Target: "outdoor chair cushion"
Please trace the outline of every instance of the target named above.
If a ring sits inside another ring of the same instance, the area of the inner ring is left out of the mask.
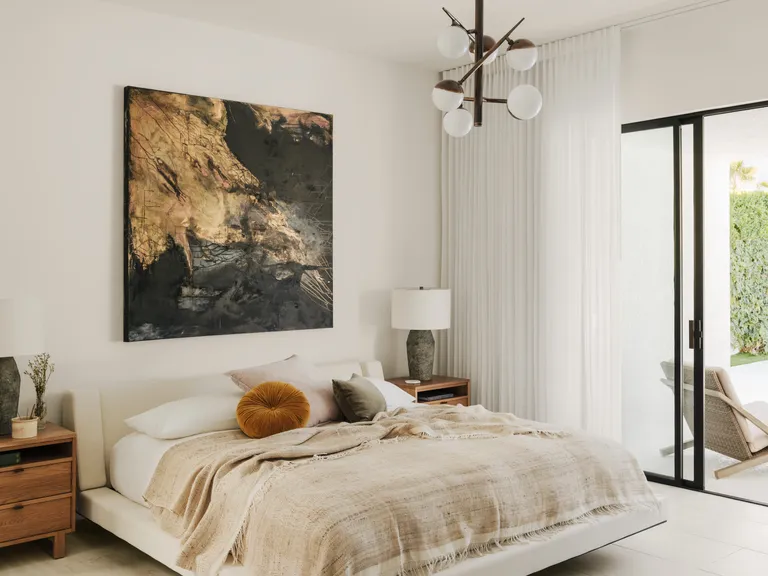
[[[746,437],[750,450],[755,453],[768,447],[768,437],[765,433],[750,422],[748,422],[749,433]],[[768,402],[760,401],[755,401],[744,406],[745,410],[753,415],[762,422],[768,423]]]

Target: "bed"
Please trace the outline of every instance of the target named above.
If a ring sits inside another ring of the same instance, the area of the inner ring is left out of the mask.
[[[181,543],[158,526],[150,510],[137,501],[153,465],[144,470],[130,470],[130,455],[119,456],[122,462],[110,462],[113,446],[133,432],[123,423],[125,419],[168,401],[203,394],[231,393],[233,384],[226,376],[209,376],[175,381],[149,381],[69,391],[65,394],[63,410],[64,424],[78,433],[78,512],[82,515],[180,574],[193,574],[176,565]],[[523,544],[506,546],[495,553],[466,558],[440,572],[446,576],[524,576],[609,544],[664,522],[666,515],[663,503],[659,509],[645,509],[592,518],[589,522],[573,524],[558,531],[547,539],[529,541]],[[353,372],[383,379],[383,371],[379,361],[328,364],[320,367],[328,378],[347,379]],[[147,444],[147,439],[139,439],[122,442],[126,451],[153,453],[156,461],[170,445]],[[230,562],[221,571],[222,576],[253,576],[252,571]],[[110,468],[122,493],[117,491],[110,474]]]

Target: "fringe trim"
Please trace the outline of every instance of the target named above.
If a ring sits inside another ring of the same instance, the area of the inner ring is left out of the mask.
[[[399,571],[397,576],[430,576],[435,573],[448,569],[457,563],[471,557],[478,557],[499,551],[510,545],[546,541],[569,527],[580,524],[593,524],[599,522],[603,517],[641,510],[658,510],[659,502],[629,505],[618,504],[603,506],[590,511],[574,519],[560,523],[531,532],[493,540],[489,542],[474,544],[462,550],[436,558],[422,566]]]
[[[485,439],[493,439],[501,437],[497,434],[488,432],[473,432],[462,434],[456,434],[442,435],[438,431],[434,432],[425,430],[413,431],[413,436],[424,439],[439,440]],[[569,432],[562,431],[532,430],[523,430],[515,432],[513,435],[521,435],[532,436],[538,438],[562,438],[570,436]]]

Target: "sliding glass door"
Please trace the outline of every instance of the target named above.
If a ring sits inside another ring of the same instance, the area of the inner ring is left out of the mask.
[[[677,196],[675,151],[676,141],[674,126],[622,134],[622,249],[623,325],[622,364],[623,440],[646,471],[670,478],[676,477],[674,460],[660,455],[674,453],[677,427],[675,418],[676,294],[675,280],[679,275],[676,265],[676,200]]]
[[[768,504],[768,130],[768,102],[625,125],[622,137],[622,209],[623,359],[622,382],[623,406],[623,441],[652,480]]]
[[[705,463],[704,478],[706,491],[768,504],[768,435],[759,427],[768,423],[768,107],[711,115],[704,118],[704,169],[706,271],[704,281],[707,321],[707,344],[705,359],[707,373],[713,372],[717,382],[707,381],[705,419]],[[755,421],[731,407],[715,392],[725,394],[731,402],[737,402]]]
[[[701,227],[703,208],[700,195],[701,181],[696,177],[697,143],[701,137],[701,123],[671,120],[627,126],[622,137],[622,284],[623,296],[622,319],[623,330],[622,354],[623,440],[650,477],[679,485],[700,486],[702,456],[694,441],[697,434],[701,434],[696,381],[701,379],[700,353],[703,348],[703,318],[700,295],[695,291],[697,275],[701,274]]]

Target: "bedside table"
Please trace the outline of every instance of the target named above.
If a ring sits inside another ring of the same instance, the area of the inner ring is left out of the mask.
[[[435,375],[430,381],[425,381],[418,384],[406,384],[405,381],[411,379],[406,377],[388,379],[388,381],[396,385],[416,398],[417,402],[434,405],[454,405],[461,404],[468,407],[471,403],[470,379]],[[431,401],[426,400],[424,396],[439,393],[449,393],[454,395],[449,398]]]
[[[53,558],[62,558],[66,553],[65,536],[75,530],[76,462],[76,438],[74,433],[49,422],[36,438],[14,440],[9,436],[0,436],[0,453],[20,451],[20,463],[0,468],[0,547],[53,537]]]

